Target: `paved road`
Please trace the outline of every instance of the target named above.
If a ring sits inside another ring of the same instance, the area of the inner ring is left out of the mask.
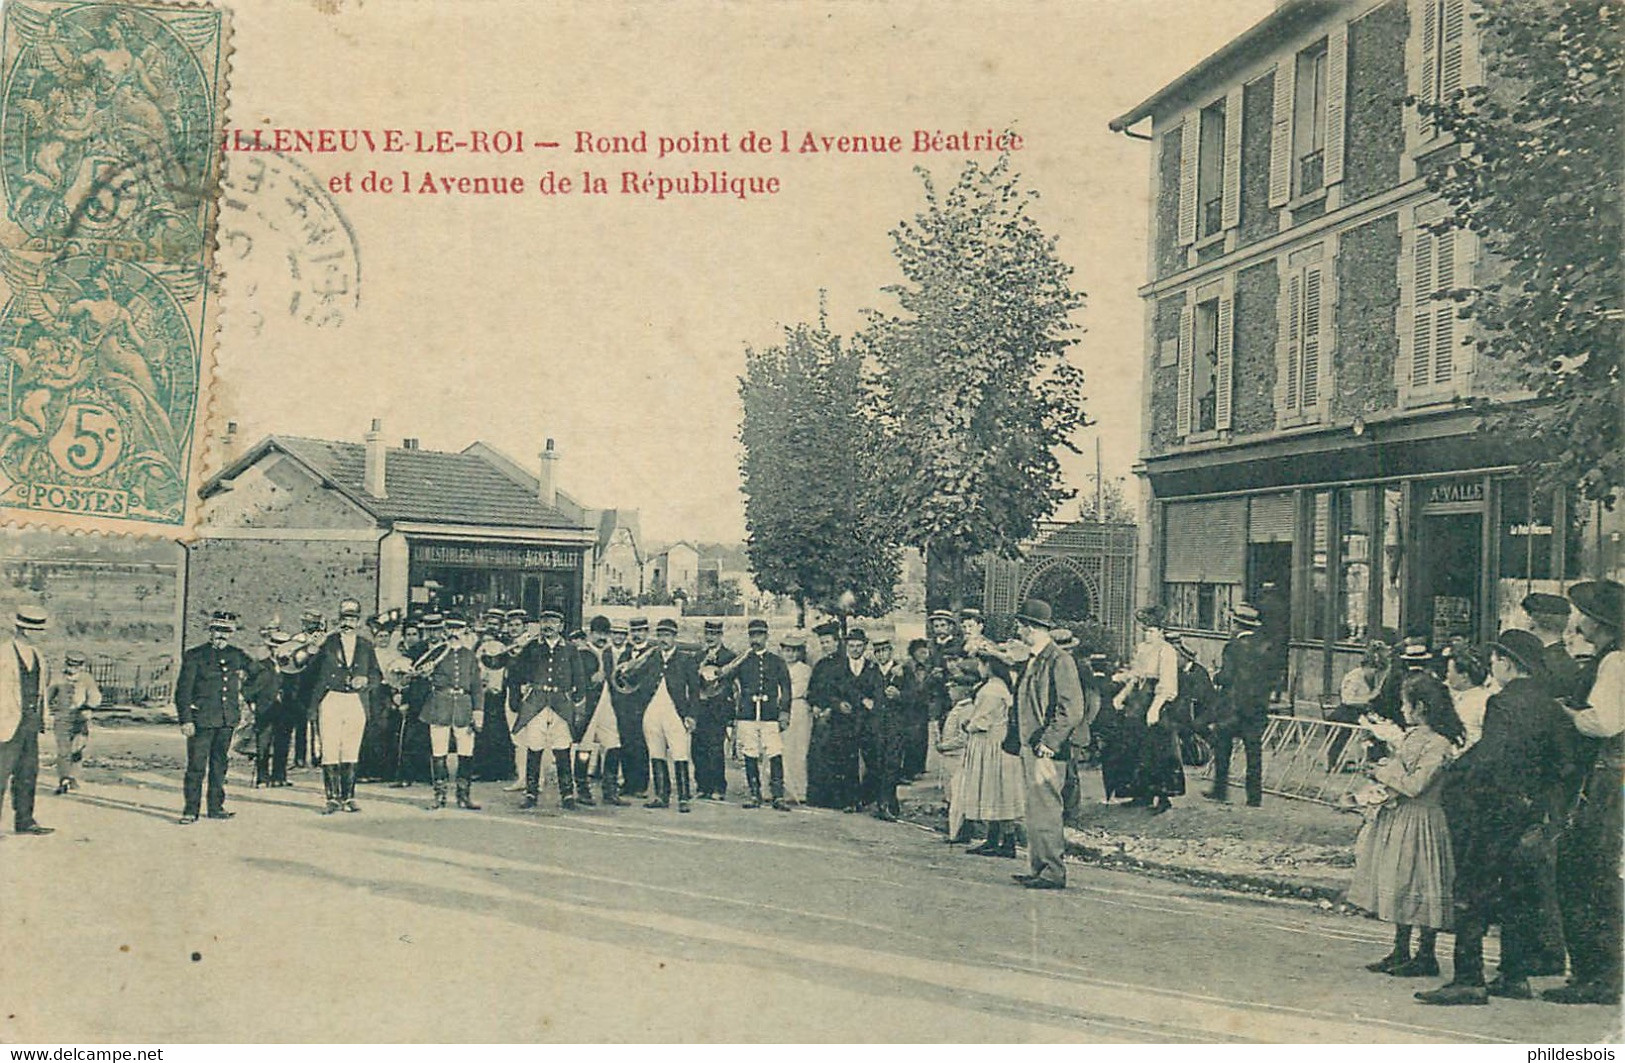
[[[727,1040],[1070,1041],[1594,1041],[1618,1035],[1618,1017],[1607,1009],[1499,1001],[1487,1008],[1427,1009],[1409,1000],[1415,985],[1365,973],[1360,965],[1386,951],[1385,927],[1292,904],[1244,899],[1116,872],[1075,867],[1070,890],[1032,894],[1010,883],[1013,861],[968,857],[921,828],[808,809],[782,813],[701,802],[690,816],[641,809],[518,813],[514,796],[481,786],[482,813],[424,810],[425,791],[361,787],[362,814],[321,817],[314,773],[289,790],[234,791],[235,820],[177,826],[178,780],[168,771],[132,770],[67,799],[41,795],[40,817],[56,835],[0,840],[2,1040],[9,1042]]]

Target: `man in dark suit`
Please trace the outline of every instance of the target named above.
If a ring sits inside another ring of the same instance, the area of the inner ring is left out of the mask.
[[[699,798],[724,800],[727,788],[725,751],[728,728],[733,725],[736,708],[732,700],[733,685],[715,677],[739,656],[723,643],[723,622],[717,618],[704,621],[702,650],[697,664],[702,681],[696,706],[696,723],[692,738],[692,753],[695,785]]]
[[[791,685],[788,667],[783,658],[767,649],[769,626],[766,620],[758,618],[750,621],[747,627],[748,649],[729,678],[736,715],[737,740],[745,758],[745,770],[750,796],[745,803],[746,808],[757,808],[763,804],[761,765],[766,759],[769,777],[768,786],[773,809],[786,810],[782,732],[790,726]]]
[[[865,799],[873,804],[874,815],[882,820],[894,821],[901,813],[897,790],[902,772],[906,730],[903,690],[905,683],[904,664],[896,659],[892,636],[883,633],[872,641],[872,652],[882,680],[882,695],[867,721],[868,726],[861,742],[863,762],[863,792]]]
[[[549,608],[540,614],[541,636],[526,646],[510,669],[521,690],[521,705],[514,725],[514,741],[526,750],[525,781],[526,795],[520,806],[528,810],[537,806],[544,753],[553,753],[561,804],[567,811],[594,801],[585,787],[576,789],[571,753],[576,736],[571,721],[581,712],[589,680],[578,649],[562,637],[563,615]]]
[[[1454,971],[1451,983],[1415,995],[1419,1002],[1436,1005],[1486,1004],[1491,995],[1528,999],[1530,957],[1504,940],[1499,975],[1491,986],[1485,984],[1481,946],[1489,923],[1516,924],[1529,914],[1508,905],[1511,876],[1526,852],[1550,849],[1562,825],[1570,776],[1575,772],[1574,729],[1558,704],[1541,684],[1543,648],[1539,638],[1530,632],[1509,630],[1491,646],[1491,674],[1502,688],[1488,700],[1481,739],[1458,760],[1446,777],[1441,799],[1449,825],[1456,866]]]
[[[844,653],[837,652],[819,661],[809,682],[808,701],[815,718],[814,750],[809,754],[809,802],[856,813],[860,806],[859,767],[861,738],[872,715],[884,696],[884,682],[876,665],[868,656],[868,636],[862,628],[849,628],[844,639]],[[819,769],[819,794],[814,795],[814,758]]]
[[[1271,647],[1259,634],[1263,621],[1258,609],[1243,601],[1232,609],[1232,621],[1236,631],[1222,652],[1220,669],[1212,680],[1224,699],[1215,727],[1213,784],[1206,796],[1217,801],[1228,801],[1228,778],[1234,741],[1239,737],[1242,741],[1246,763],[1245,788],[1247,806],[1258,807],[1262,802],[1262,737],[1268,721],[1269,697],[1276,672]]]
[[[1565,637],[1572,611],[1569,601],[1562,596],[1534,591],[1522,600],[1521,607],[1530,621],[1530,629],[1543,643],[1543,681],[1549,694],[1564,705],[1576,705],[1587,693],[1581,686],[1581,667],[1566,648]]]
[[[622,746],[621,766],[622,780],[620,792],[627,797],[645,797],[649,791],[650,759],[644,737],[643,720],[652,688],[642,689],[637,684],[623,685],[611,681],[610,690]],[[611,623],[611,648],[615,654],[616,669],[627,664],[649,649],[649,621],[643,617],[635,617],[628,623]]]
[[[677,623],[668,617],[657,624],[655,647],[617,666],[616,680],[628,690],[637,691],[643,705],[642,725],[653,777],[654,795],[644,806],[648,808],[670,808],[673,775],[675,779],[679,813],[690,812],[690,737],[696,724],[695,714],[701,681],[693,657],[676,649]]]
[[[0,737],[0,805],[8,788],[13,802],[14,828],[19,835],[47,835],[55,830],[36,822],[33,815],[37,783],[39,735],[44,732],[47,696],[51,685],[48,665],[34,640],[46,627],[45,611],[30,606],[16,610],[14,639],[0,651]]]
[[[1018,638],[1030,648],[1031,656],[1016,687],[1015,708],[1026,793],[1025,820],[1030,862],[1028,873],[1013,876],[1028,889],[1062,889],[1066,885],[1063,788],[1066,762],[1074,745],[1088,744],[1085,698],[1073,656],[1056,646],[1050,635],[1053,624],[1051,608],[1044,600],[1030,599],[1016,616]]]
[[[318,724],[326,802],[324,813],[336,812],[340,807],[351,813],[360,810],[355,798],[356,766],[365,729],[369,702],[382,689],[382,674],[372,642],[360,633],[361,611],[359,602],[349,598],[340,604],[338,629],[325,638],[308,668]],[[473,750],[461,751],[466,761]]]
[[[576,789],[579,794],[589,794],[589,766],[595,751],[601,751],[600,773],[603,803],[607,806],[624,806],[628,803],[619,796],[619,778],[622,743],[609,680],[613,674],[616,662],[614,649],[611,645],[611,624],[607,617],[601,615],[591,618],[582,661],[586,679],[583,707],[587,722],[584,730],[577,738]]]
[[[238,625],[236,614],[216,611],[209,622],[209,640],[184,653],[174,696],[177,713],[187,744],[187,762],[183,786],[184,804],[180,823],[184,825],[198,821],[206,773],[208,782],[207,815],[214,819],[228,819],[235,814],[225,810],[225,780],[230,739],[241,715],[244,682],[255,666],[244,650],[230,644]]]

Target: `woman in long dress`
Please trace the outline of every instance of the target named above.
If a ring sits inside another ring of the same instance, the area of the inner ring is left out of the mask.
[[[947,682],[950,709],[943,720],[937,747],[938,755],[937,766],[947,807],[947,840],[949,844],[961,844],[971,840],[960,782],[964,757],[969,738],[967,725],[974,710],[973,692],[977,682],[962,672],[951,670]]]
[[[1178,697],[1179,653],[1165,639],[1166,622],[1163,610],[1155,605],[1140,610],[1136,617],[1145,632],[1128,669],[1118,676],[1125,685],[1113,701],[1122,714],[1117,731],[1120,748],[1114,750],[1113,778],[1105,796],[1129,796],[1131,806],[1155,805],[1156,811],[1165,811],[1170,805],[1169,798],[1183,792],[1183,776],[1181,770],[1176,781],[1165,756],[1160,755],[1164,741],[1174,742],[1172,729],[1160,726],[1163,709]]]
[[[1440,800],[1446,765],[1458,754],[1465,740],[1465,729],[1443,684],[1430,674],[1417,672],[1405,680],[1400,693],[1408,729],[1368,715],[1365,725],[1393,751],[1371,771],[1379,803],[1363,827],[1356,843],[1356,867],[1347,900],[1395,925],[1394,945],[1390,954],[1368,965],[1368,970],[1403,977],[1433,976],[1439,972],[1435,949],[1437,932],[1451,928],[1454,864],[1448,825]],[[1412,926],[1420,930],[1419,946],[1413,956],[1410,944]]]
[[[787,799],[798,804],[807,801],[807,761],[812,729],[812,715],[807,699],[807,689],[812,669],[806,659],[805,637],[792,632],[781,639],[780,648],[788,668],[791,686],[791,713],[790,724],[783,736],[784,758],[785,792]]]
[[[1025,815],[1023,767],[1019,758],[1004,751],[1012,700],[1010,674],[1002,661],[986,652],[975,658],[981,681],[973,697],[971,714],[966,724],[967,740],[957,786],[963,817],[980,821],[987,825],[987,841],[967,851],[971,854],[1014,858],[1016,837],[1015,823]]]

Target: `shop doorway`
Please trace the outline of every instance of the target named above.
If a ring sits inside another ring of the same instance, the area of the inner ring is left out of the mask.
[[[1483,570],[1483,515],[1481,511],[1433,513],[1424,511],[1421,520],[1421,563],[1417,581],[1417,600],[1422,624],[1420,632],[1429,636],[1433,646],[1439,647],[1453,637],[1463,637],[1476,641],[1480,640],[1479,621],[1481,614],[1481,578]]]

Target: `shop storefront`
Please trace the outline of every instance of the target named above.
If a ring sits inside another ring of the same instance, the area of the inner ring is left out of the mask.
[[[563,612],[568,627],[580,626],[586,548],[413,538],[409,539],[409,599],[412,607],[450,610],[472,617],[491,607],[522,608],[533,617],[546,607]]]

